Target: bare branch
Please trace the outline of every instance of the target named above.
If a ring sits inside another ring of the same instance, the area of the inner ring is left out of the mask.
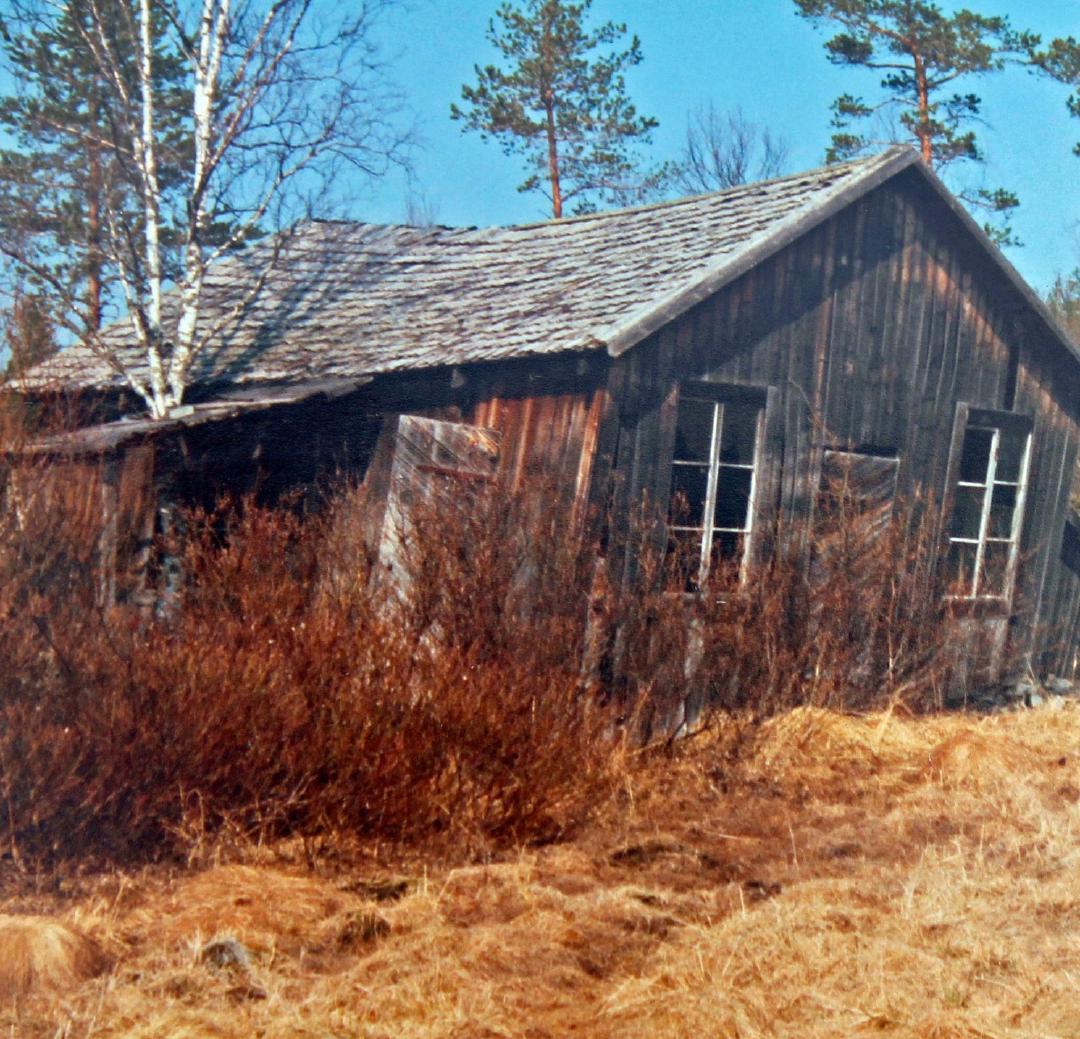
[[[768,179],[782,174],[787,164],[788,146],[785,140],[772,134],[768,129],[748,120],[739,108],[722,113],[711,103],[693,110],[689,115],[682,159],[678,166],[677,181],[680,188],[690,194],[721,190],[745,183],[749,180]]]
[[[103,156],[101,252],[108,266],[113,304],[120,303],[131,331],[123,350],[115,328],[105,338],[78,324],[79,307],[65,306],[71,330],[142,398],[152,416],[163,417],[182,401],[194,362],[244,314],[264,288],[270,269],[260,270],[223,316],[204,317],[203,292],[208,268],[251,239],[289,223],[348,168],[363,176],[376,175],[401,158],[407,135],[395,128],[396,104],[374,41],[373,18],[396,0],[359,0],[344,12],[331,0],[81,0],[87,18],[70,23],[73,45],[92,68],[93,89],[101,98],[97,119],[66,118],[64,112],[47,112],[47,132]],[[28,31],[56,31],[70,9],[69,0],[13,0]],[[0,241],[0,248],[45,284],[59,288],[60,278],[49,278],[48,249],[31,252]],[[265,254],[271,266],[278,256],[276,247]]]

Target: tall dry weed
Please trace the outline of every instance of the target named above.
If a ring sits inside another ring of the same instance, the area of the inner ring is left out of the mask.
[[[601,636],[610,666],[608,680],[636,702],[647,736],[684,730],[718,712],[755,720],[802,705],[863,712],[898,703],[913,711],[940,708],[959,668],[967,675],[985,672],[983,663],[956,654],[954,605],[935,561],[939,513],[934,503],[922,498],[895,503],[890,511],[867,510],[846,485],[827,486],[807,529],[769,531],[770,548],[754,566],[728,560],[714,568],[698,592],[686,594],[688,568],[698,564],[646,547],[639,561],[637,579],[631,587],[607,591]]]
[[[0,835],[12,855],[43,860],[95,854],[119,860],[178,851],[225,828],[257,840],[283,835],[345,835],[395,841],[432,841],[474,850],[554,838],[579,824],[611,784],[619,737],[605,711],[582,688],[572,633],[580,618],[579,557],[538,530],[510,533],[512,508],[494,492],[407,551],[413,593],[397,596],[367,580],[368,556],[335,535],[333,516],[303,517],[286,507],[262,508],[247,500],[186,517],[184,540],[173,547],[184,576],[167,611],[101,606],[91,581],[77,582],[57,563],[70,541],[89,546],[75,569],[92,574],[95,511],[31,536],[27,508],[0,544],[0,562],[16,580],[6,591],[0,684]],[[27,565],[26,540],[48,546],[47,557]],[[41,498],[42,522],[54,511],[52,501]],[[521,581],[530,557],[538,580]]]
[[[352,534],[348,489],[318,517],[244,500],[190,514],[169,546],[167,609],[106,605],[95,576],[104,515],[95,471],[38,463],[9,468],[0,532],[0,840],[14,859],[50,862],[84,855],[126,860],[202,850],[226,832],[256,841],[282,836],[432,843],[475,852],[556,838],[577,826],[614,790],[624,740],[667,734],[721,711],[757,718],[801,703],[858,710],[900,699],[916,708],[937,704],[947,669],[942,654],[948,607],[933,578],[931,524],[898,512],[869,539],[842,507],[814,534],[815,555],[781,549],[746,575],[722,567],[699,596],[684,595],[677,560],[646,552],[633,587],[611,581],[593,546],[566,525],[560,512],[493,486],[474,491],[464,508],[418,505],[400,539],[402,578],[381,580],[377,553]]]

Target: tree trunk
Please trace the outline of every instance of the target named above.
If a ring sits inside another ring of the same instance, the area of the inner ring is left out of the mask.
[[[96,142],[91,142],[88,147],[87,157],[88,167],[88,182],[86,224],[86,238],[87,252],[86,327],[89,332],[95,333],[100,330],[102,322],[102,283],[103,269],[101,195],[103,188],[103,181],[100,152]]]
[[[921,156],[928,165],[933,165],[933,151],[931,130],[929,124],[929,90],[925,65],[922,58],[913,48],[913,54],[918,104],[918,123],[917,134],[920,144]]]
[[[161,306],[163,279],[160,237],[160,192],[157,174],[154,116],[153,45],[150,0],[139,0],[140,49],[139,80],[142,119],[141,136],[136,139],[136,159],[138,163],[144,199],[145,267],[149,299],[146,317],[147,331],[147,357],[152,395],[151,412],[154,418],[164,418],[170,407],[182,403],[167,387],[162,356],[163,339]]]
[[[562,215],[562,198],[559,174],[559,165],[554,111],[554,93],[549,87],[545,92],[543,100],[547,119],[548,162],[553,212],[554,219],[560,219]]]

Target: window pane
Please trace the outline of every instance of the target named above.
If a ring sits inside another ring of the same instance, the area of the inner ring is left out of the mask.
[[[752,471],[747,469],[737,469],[721,467],[718,472],[714,526],[719,527],[743,529],[747,528]]]
[[[989,542],[985,545],[983,560],[983,573],[980,581],[979,596],[992,596],[1003,597],[1005,593],[1007,567],[1012,547],[1010,543],[1004,542]]]
[[[676,460],[708,462],[710,458],[713,419],[716,405],[710,402],[683,398],[679,403],[676,427],[676,438],[674,456]]]
[[[730,403],[724,406],[720,460],[726,463],[746,465],[752,465],[754,461],[755,445],[759,410],[755,405]]]
[[[989,429],[971,428],[966,431],[961,457],[959,478],[961,482],[985,483],[987,475],[994,431]]]
[[[1026,434],[1002,431],[999,440],[998,456],[995,476],[996,480],[1018,482],[1025,449],[1028,438]]]
[[[949,589],[953,594],[967,596],[972,594],[973,577],[977,552],[977,545],[952,542],[950,546],[947,561],[947,578]]]
[[[701,532],[683,531],[670,531],[668,539],[668,561],[672,569],[672,575],[680,588],[686,591],[694,591],[698,589],[701,563],[702,537]]]
[[[694,465],[672,465],[672,494],[668,521],[678,526],[702,527],[707,489],[708,473],[708,466]]]
[[[716,578],[726,566],[736,566],[741,562],[744,539],[744,535],[728,532],[720,531],[713,534],[712,553],[710,574]]]
[[[1013,521],[1018,495],[1017,487],[1009,485],[995,485],[992,493],[990,519],[988,531],[988,536],[992,538],[1011,538]]]
[[[956,491],[950,528],[951,537],[978,539],[986,491],[982,488],[958,487]]]

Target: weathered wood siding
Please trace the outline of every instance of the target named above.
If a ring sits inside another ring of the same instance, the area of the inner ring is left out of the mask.
[[[1044,614],[1050,621],[1038,632],[1041,668],[1045,673],[1069,677],[1076,675],[1080,669],[1080,518],[1074,514],[1066,523],[1063,533],[1061,552],[1051,569],[1058,575],[1045,598]]]
[[[939,503],[948,498],[948,467],[958,401],[976,408],[1022,411],[1036,418],[1035,449],[1023,545],[1022,598],[1031,605],[1017,631],[1019,648],[1027,645],[1036,626],[1076,624],[1075,614],[1061,617],[1060,555],[1067,494],[1064,483],[1076,463],[1077,421],[1063,401],[1079,401],[1074,364],[1067,366],[1030,309],[984,255],[949,210],[913,172],[894,178],[684,315],[620,358],[612,370],[611,387],[619,421],[613,459],[618,510],[629,517],[644,500],[664,504],[669,497],[671,448],[677,383],[689,379],[775,388],[780,415],[774,451],[780,451],[777,514],[792,530],[807,524],[828,447],[899,457],[898,493],[920,493]],[[618,565],[631,572],[637,544],[630,544]]]
[[[558,496],[559,506],[571,510],[578,520],[584,517],[593,480],[598,441],[611,408],[606,356],[598,353],[593,356],[541,359],[525,364],[518,362],[429,372],[418,386],[413,375],[409,381],[386,379],[365,395],[369,405],[385,412],[400,412],[474,424],[500,433],[499,469],[513,490]]]
[[[659,544],[670,490],[679,383],[689,380],[759,387],[765,404],[756,509],[763,531],[777,518],[784,530],[808,532],[826,450],[852,451],[896,460],[896,494],[947,504],[951,454],[958,450],[957,407],[1021,412],[1034,419],[1034,452],[1026,510],[1012,644],[1041,670],[1071,675],[1080,620],[1080,575],[1063,563],[1067,499],[1080,448],[1080,377],[1075,363],[916,170],[897,175],[611,362],[602,351],[381,375],[346,398],[304,402],[224,425],[185,432],[159,447],[158,473],[169,473],[180,499],[256,488],[269,498],[312,485],[313,475],[336,469],[362,477],[388,415],[408,414],[487,427],[499,433],[499,466],[515,489],[532,489],[576,519],[611,508],[608,557],[623,580],[632,578],[643,538]]]
[[[1073,676],[1076,666],[1076,650],[1080,634],[1080,567],[1066,532],[1070,495],[1076,491],[1077,460],[1080,455],[1080,375],[1075,364],[1066,364],[1051,342],[1033,330],[1021,339],[1016,390],[1016,409],[1034,416],[1032,487],[1025,518],[1025,558],[1018,607],[1023,611],[1032,664],[1039,672]]]

